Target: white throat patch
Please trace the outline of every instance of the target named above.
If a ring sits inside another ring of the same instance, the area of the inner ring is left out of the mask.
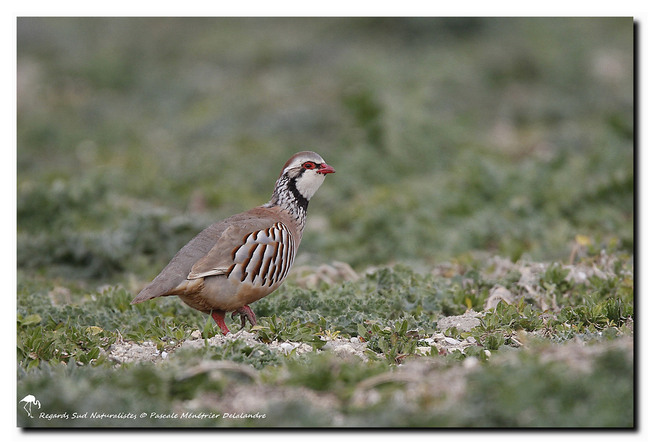
[[[324,182],[325,176],[324,174],[319,174],[312,170],[306,170],[296,181],[296,188],[305,199],[310,200],[322,184]]]

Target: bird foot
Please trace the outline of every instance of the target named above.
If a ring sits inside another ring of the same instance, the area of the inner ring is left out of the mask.
[[[247,305],[239,308],[231,314],[232,319],[235,319],[236,314],[239,314],[240,316],[242,328],[246,327],[245,325],[247,319],[252,326],[257,325],[256,317],[254,313],[251,308]]]

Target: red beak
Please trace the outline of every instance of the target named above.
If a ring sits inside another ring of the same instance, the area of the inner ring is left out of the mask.
[[[320,167],[317,171],[317,173],[324,174],[335,173],[335,169],[323,162]]]

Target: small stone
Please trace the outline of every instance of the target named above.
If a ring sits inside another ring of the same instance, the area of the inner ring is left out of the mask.
[[[304,344],[302,344],[296,348],[296,352],[299,354],[305,353],[313,351],[313,347],[311,345],[302,343]]]
[[[462,315],[444,317],[437,320],[437,329],[442,332],[443,332],[450,328],[455,328],[459,331],[469,331],[480,324],[480,320],[478,318],[479,314],[472,310],[470,310]],[[444,334],[439,336],[444,337]],[[437,334],[433,336],[436,338]]]
[[[334,349],[335,353],[339,355],[354,354],[355,350],[351,345],[347,344],[342,344]]]
[[[460,341],[453,338],[446,337],[444,340],[447,344],[452,345],[456,345],[460,344]]]
[[[161,354],[162,359],[166,359],[168,355],[168,353],[164,351]]]
[[[200,331],[201,330],[194,330],[193,332],[192,330],[191,337],[194,339],[200,339],[202,335]]]
[[[350,340],[351,343],[360,343],[360,341],[358,337],[351,337]]]
[[[285,354],[289,354],[292,350],[296,348],[294,345],[288,342],[283,342],[285,343],[280,344],[280,348],[282,349]]]

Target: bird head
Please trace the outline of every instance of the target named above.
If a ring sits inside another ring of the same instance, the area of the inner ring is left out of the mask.
[[[293,186],[300,196],[296,196],[297,198],[301,197],[309,201],[322,184],[326,175],[335,172],[334,168],[328,165],[321,156],[314,152],[308,151],[304,151],[296,154],[289,159],[284,166],[279,179],[280,181],[285,177],[290,190]]]

